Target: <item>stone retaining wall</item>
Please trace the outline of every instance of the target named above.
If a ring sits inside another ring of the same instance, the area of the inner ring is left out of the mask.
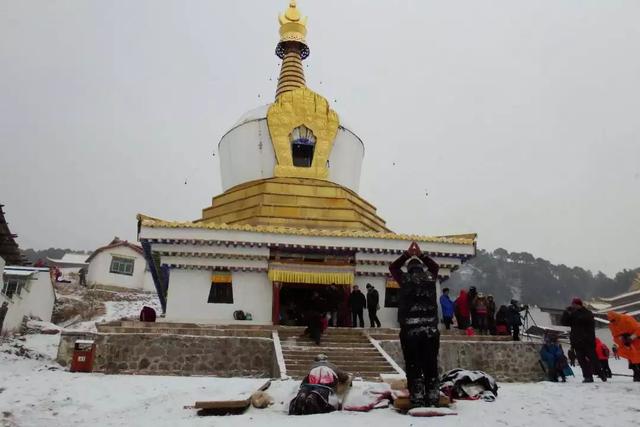
[[[460,368],[483,371],[493,376],[497,381],[512,382],[535,382],[544,380],[544,375],[538,361],[540,344],[531,342],[498,341],[494,342],[485,341],[481,342],[447,341],[442,340],[440,345],[439,360],[439,367],[440,373],[456,368]],[[399,340],[378,341],[382,348],[404,369],[404,361]]]
[[[108,373],[124,373],[174,375],[208,375],[226,377],[244,376],[259,377],[273,377],[278,375],[272,338],[264,338],[192,336],[162,334],[102,334],[66,332],[61,335],[57,361],[64,366],[70,365],[74,343],[78,339],[94,339],[96,344],[96,352],[93,371]]]

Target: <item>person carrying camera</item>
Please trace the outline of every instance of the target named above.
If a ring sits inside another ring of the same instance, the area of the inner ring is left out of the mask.
[[[595,350],[596,345],[595,328],[595,321],[593,313],[584,306],[581,298],[574,298],[569,306],[564,310],[561,320],[562,325],[571,327],[570,342],[582,371],[583,377],[583,382],[588,383],[593,382],[593,374],[595,373],[602,381],[606,381],[606,377],[602,372],[599,365]]]

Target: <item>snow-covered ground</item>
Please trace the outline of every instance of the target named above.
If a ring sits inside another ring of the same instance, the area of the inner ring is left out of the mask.
[[[629,377],[615,377],[606,383],[582,384],[580,377],[570,378],[568,383],[500,384],[498,399],[494,403],[461,401],[455,403],[456,416],[437,418],[415,418],[397,414],[391,409],[379,409],[366,413],[343,412],[295,418],[286,414],[288,403],[295,393],[299,384],[295,381],[274,381],[268,392],[274,398],[275,404],[264,410],[251,408],[243,415],[220,417],[198,417],[193,409],[182,409],[198,400],[211,400],[228,398],[242,394],[246,395],[263,383],[261,379],[229,379],[205,377],[168,377],[69,373],[53,362],[59,335],[28,335],[25,342],[17,341],[0,345],[0,423],[4,426],[207,426],[297,426],[304,423],[305,427],[334,425],[403,426],[522,426],[636,426],[640,420],[640,383],[633,383]],[[17,342],[44,355],[38,360],[1,352]],[[625,361],[611,361],[615,373],[630,374]],[[358,382],[349,395],[351,400],[358,399],[361,390],[372,385]]]
[[[117,293],[113,293],[118,296],[125,295],[131,295],[136,298],[131,300],[109,301],[104,302],[106,313],[92,320],[75,323],[65,328],[68,330],[96,332],[95,322],[105,322],[119,320],[126,317],[137,319],[143,306],[149,306],[155,309],[157,313],[162,313],[161,305],[156,294],[146,293],[131,294],[131,293]]]

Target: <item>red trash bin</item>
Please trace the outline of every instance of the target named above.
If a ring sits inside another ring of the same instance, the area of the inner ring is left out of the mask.
[[[75,340],[74,349],[70,370],[72,372],[92,372],[95,350],[95,342],[92,340]]]

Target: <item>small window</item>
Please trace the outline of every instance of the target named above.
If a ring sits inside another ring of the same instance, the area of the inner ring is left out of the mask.
[[[397,308],[398,306],[398,299],[399,289],[395,288],[386,288],[385,295],[385,302],[384,306],[386,307],[393,308]]]
[[[207,303],[233,304],[233,292],[231,283],[211,283],[211,286]]]
[[[397,282],[392,279],[388,279],[386,284],[385,293],[385,301],[384,306],[390,308],[398,308],[399,289],[400,291],[399,286]]]
[[[313,161],[316,139],[316,138],[312,131],[303,125],[298,127],[293,130],[290,136],[292,155],[293,165],[297,167],[311,167]]]
[[[127,275],[132,275],[133,273],[135,260],[130,258],[126,258],[114,256],[112,258],[110,269],[111,273]]]
[[[3,285],[2,292],[7,298],[12,299],[14,294],[20,295],[22,289],[23,283],[20,279],[12,278],[7,278]]]

